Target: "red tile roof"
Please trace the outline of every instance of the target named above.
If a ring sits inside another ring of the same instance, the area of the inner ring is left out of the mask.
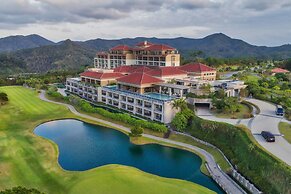
[[[154,70],[152,68],[145,66],[136,66],[136,68],[132,71],[135,72],[142,72],[143,73],[148,72]]]
[[[136,72],[123,77],[117,79],[118,82],[122,82],[136,85],[149,84],[155,83],[159,83],[163,82],[163,80],[156,78],[145,73]]]
[[[155,45],[153,43],[146,41],[142,42],[139,43],[135,45],[138,47],[141,47]]]
[[[159,44],[155,44],[153,45],[152,45],[148,47],[144,48],[144,50],[176,50],[176,49],[167,45]]]
[[[208,66],[204,64],[200,63],[190,63],[179,67],[179,69],[184,71],[191,72],[198,72],[198,73],[211,71],[215,71],[215,69]]]
[[[152,45],[145,47],[136,47],[131,50],[135,50],[139,51],[137,50],[152,51],[159,51],[172,50],[176,50],[176,49],[170,46],[162,44],[152,44]]]
[[[110,49],[112,51],[126,51],[131,50],[129,46],[125,45],[118,45]]]
[[[273,73],[287,73],[290,71],[280,68],[275,68],[270,71]]]
[[[81,77],[88,77],[101,80],[102,79],[109,79],[118,78],[124,76],[123,74],[114,72],[97,72],[91,71],[87,71],[80,74]]]
[[[143,72],[147,72],[157,67],[153,67],[142,65],[131,65],[129,66],[120,66],[113,69],[114,72],[125,73]]]
[[[131,73],[138,67],[134,66],[120,66],[113,69],[114,72],[125,73]]]
[[[146,73],[152,76],[163,77],[168,76],[183,75],[187,75],[187,72],[179,69],[178,67],[169,66],[167,67],[161,67],[157,69],[154,69]]]

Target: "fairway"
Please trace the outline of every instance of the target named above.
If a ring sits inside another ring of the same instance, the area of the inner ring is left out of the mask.
[[[75,118],[80,119],[68,111],[66,107],[41,101],[38,97],[38,93],[33,90],[20,87],[0,87],[0,91],[7,93],[9,100],[8,104],[0,107],[0,148],[1,152],[0,159],[0,191],[6,188],[10,188],[16,186],[32,187],[46,193],[84,193],[117,194],[149,193],[154,194],[197,193],[215,193],[205,188],[190,182],[180,180],[170,179],[160,177],[146,173],[134,168],[118,165],[109,165],[83,172],[70,172],[62,170],[57,163],[57,146],[51,142],[33,134],[33,129],[39,124],[46,121],[63,118]]]

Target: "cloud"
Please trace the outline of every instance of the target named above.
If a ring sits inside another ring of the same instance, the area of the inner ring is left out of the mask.
[[[69,0],[5,0],[1,2],[0,13],[0,35],[11,33],[12,28],[16,32],[21,33],[26,32],[47,34],[55,39],[78,37],[86,37],[90,38],[105,37],[113,37],[117,38],[121,36],[125,37],[142,36],[167,36],[171,37],[175,35],[195,37],[200,36],[207,35],[214,32],[225,32],[234,37],[237,35],[253,42],[283,42],[283,40],[291,42],[291,37],[286,35],[291,29],[290,23],[291,13],[291,5],[290,0],[178,0]],[[274,40],[270,38],[272,33],[278,34]],[[51,30],[50,26],[55,27],[55,31]]]
[[[282,8],[286,5],[290,4],[290,1],[288,0],[245,0],[240,2],[243,8],[251,9],[254,10],[259,11],[263,11],[271,9],[278,9]]]

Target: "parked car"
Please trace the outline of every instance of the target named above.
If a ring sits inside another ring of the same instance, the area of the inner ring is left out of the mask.
[[[282,106],[281,105],[277,105],[276,108],[276,112],[275,110],[276,114],[277,115],[283,116],[284,114],[284,110]]]
[[[262,131],[261,134],[267,142],[275,142],[275,137],[271,132],[267,131]]]

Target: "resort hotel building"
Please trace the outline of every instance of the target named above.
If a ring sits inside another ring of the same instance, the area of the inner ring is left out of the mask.
[[[166,45],[150,43],[146,41],[131,47],[124,45],[116,46],[107,52],[97,53],[97,57],[93,60],[95,68],[89,69],[84,72],[77,78],[67,78],[66,83],[66,91],[79,96],[93,103],[102,103],[115,108],[120,109],[140,117],[163,123],[170,123],[179,110],[173,108],[173,101],[180,98],[186,98],[187,94],[195,90],[199,89],[199,85],[212,83],[215,87],[216,70],[201,63],[193,63],[180,66],[180,55],[176,49]]]
[[[120,66],[138,65],[153,66],[180,66],[180,55],[176,49],[167,45],[159,44],[155,44],[145,41],[131,47],[124,45],[119,45],[110,49],[108,52],[98,52],[96,57],[94,59],[94,67],[102,69],[113,69]]]

